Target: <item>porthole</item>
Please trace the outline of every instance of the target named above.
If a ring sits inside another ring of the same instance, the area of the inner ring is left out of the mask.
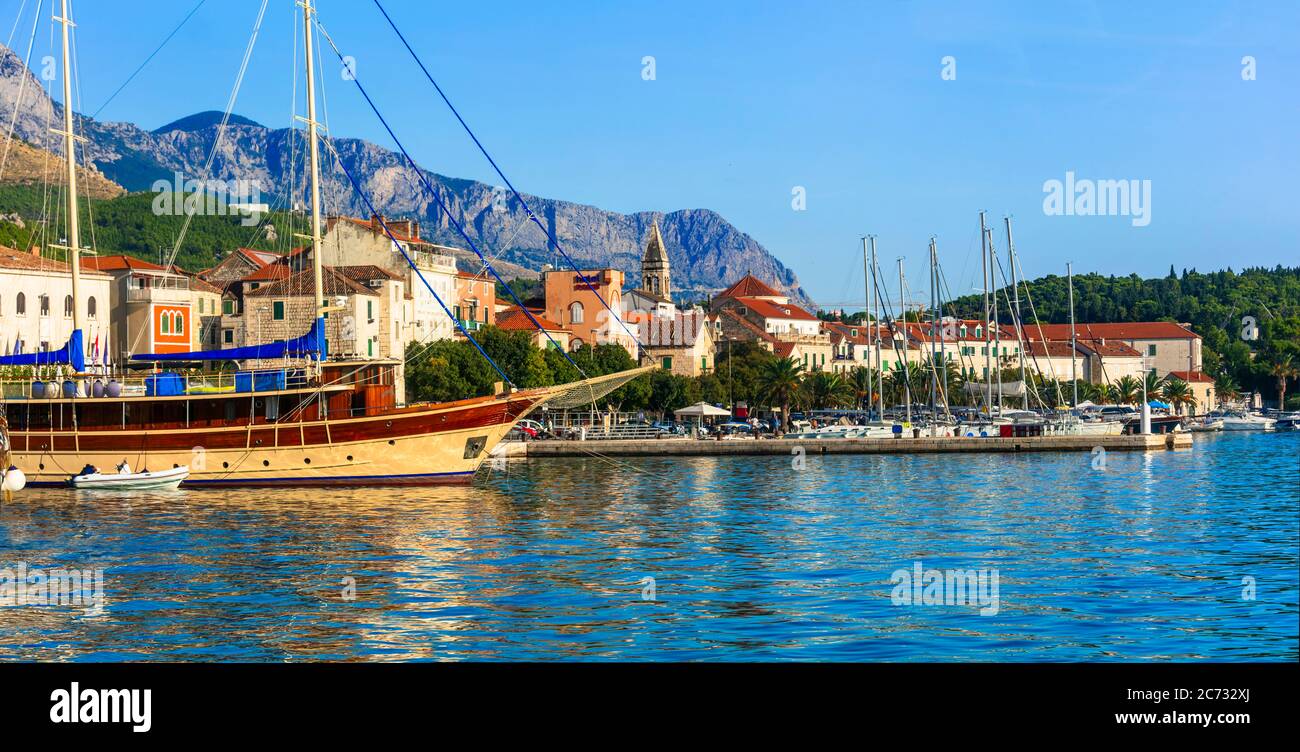
[[[269,460],[263,460],[263,463],[262,463],[264,467],[269,466]]]
[[[390,446],[395,445],[395,441],[390,439],[388,442],[388,443]]]
[[[308,456],[307,458],[304,458],[304,463],[309,465],[310,463],[311,465],[311,460]]]
[[[228,469],[229,467],[229,463],[227,462],[223,462],[222,465],[223,469]]]
[[[45,469],[45,465],[42,463],[38,465],[39,470],[43,470]]]
[[[353,461],[353,457],[352,455],[348,455],[346,459],[347,459],[348,462]]]
[[[179,464],[174,463],[173,465],[173,469],[176,469],[180,467]]]

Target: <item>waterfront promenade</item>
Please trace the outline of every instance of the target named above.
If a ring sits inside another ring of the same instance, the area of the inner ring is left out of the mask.
[[[502,452],[507,456],[552,457],[588,456],[593,453],[614,456],[717,456],[740,455],[793,455],[801,449],[807,454],[887,454],[1069,452],[1092,452],[1097,446],[1109,451],[1149,451],[1192,448],[1193,434],[1180,432],[1168,434],[1101,436],[991,437],[964,437],[785,439],[704,440],[685,438],[586,441],[548,440],[508,443]]]

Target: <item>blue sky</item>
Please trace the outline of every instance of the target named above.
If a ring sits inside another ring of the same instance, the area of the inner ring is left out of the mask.
[[[954,293],[971,291],[979,282],[978,210],[988,209],[1002,248],[1001,216],[1011,213],[1022,263],[1030,276],[1064,271],[1162,275],[1172,266],[1202,269],[1295,263],[1300,256],[1300,4],[1289,2],[871,2],[520,2],[448,3],[384,0],[444,87],[521,190],[622,211],[713,208],[793,267],[819,304],[851,304],[862,299],[860,235],[875,233],[886,264],[903,255],[915,297],[925,297],[927,239],[934,234]],[[318,0],[322,18],[419,162],[443,174],[497,182],[392,36],[369,0]],[[212,0],[99,116],[155,127],[192,112],[223,108],[259,4],[253,0]],[[75,5],[84,112],[95,112],[196,1],[81,2]],[[288,125],[295,7],[291,0],[272,0],[236,112],[277,128]],[[1043,184],[1069,171],[1079,178],[1151,180],[1151,224],[1135,228],[1128,216],[1045,216]],[[325,78],[331,132],[392,146],[355,91],[334,71]],[[29,0],[14,46],[23,49],[35,0]],[[806,211],[793,211],[791,190],[806,189]],[[1256,59],[1256,80],[1242,80],[1244,55]],[[644,56],[655,57],[655,81],[642,79]],[[956,79],[943,80],[944,57],[955,57]],[[4,0],[5,20],[11,23],[21,2]],[[43,23],[37,54],[49,42]]]

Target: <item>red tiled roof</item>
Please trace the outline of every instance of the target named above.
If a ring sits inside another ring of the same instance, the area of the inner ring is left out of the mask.
[[[1171,371],[1169,375],[1189,383],[1214,383],[1215,379],[1200,371]]]
[[[264,266],[268,264],[275,263],[278,259],[282,258],[282,254],[275,252],[241,247],[236,249],[235,253],[259,266]]]
[[[1180,324],[1172,322],[1125,322],[1121,323],[1075,323],[1076,338],[1133,340],[1152,339],[1178,339],[1201,338],[1198,334]],[[1027,337],[1031,339],[1042,339],[1068,341],[1071,337],[1069,324],[1031,324],[1024,327]]]
[[[1086,352],[1091,352],[1106,357],[1141,357],[1141,353],[1124,342],[1118,341],[1106,341],[1076,338],[1077,345]]]
[[[758,297],[787,297],[748,273],[716,297],[721,298]]]
[[[372,265],[358,265],[354,266],[337,266],[333,268],[355,282],[366,282],[377,279],[397,281],[401,281],[402,278],[382,268]]]
[[[393,237],[400,242],[431,245],[429,241],[399,233],[394,229],[394,225],[405,222],[407,220],[395,220],[384,216],[382,223],[376,223],[371,220],[348,217],[340,217],[339,219],[371,231],[383,234],[385,226]]]
[[[66,273],[69,269],[69,265],[64,262],[35,255],[6,247],[0,245],[0,268],[20,269],[46,271],[61,271]]]
[[[793,304],[779,304],[759,298],[746,296],[731,298],[764,318],[769,319],[787,319],[811,321],[818,321],[817,317],[803,309]]]
[[[774,336],[733,310],[724,308],[720,311],[721,315],[725,316],[740,324],[744,328],[751,332],[757,339],[773,343],[778,341]]]
[[[283,263],[272,263],[260,267],[242,278],[242,281],[249,282],[261,282],[276,281],[288,278],[292,273],[289,267]]]
[[[293,297],[314,295],[315,286],[313,270],[307,269],[292,276],[260,287],[247,293],[248,296],[274,296]],[[325,295],[330,296],[361,294],[372,296],[379,295],[375,291],[350,279],[333,267],[323,267],[323,281],[325,288]]]
[[[796,344],[796,343],[784,341],[779,341],[773,344],[773,351],[776,356],[783,359],[791,357]]]
[[[82,270],[101,271],[121,271],[125,270],[134,271],[138,270],[147,271],[169,271],[164,267],[135,257],[120,255],[95,256],[81,257],[80,262]]]
[[[496,314],[496,326],[503,329],[512,330],[535,331],[536,327],[526,314],[517,306],[513,306]],[[548,332],[569,332],[560,325],[544,317],[540,311],[531,309],[529,311],[537,322]]]

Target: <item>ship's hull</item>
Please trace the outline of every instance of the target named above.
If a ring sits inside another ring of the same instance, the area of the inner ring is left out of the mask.
[[[63,486],[87,464],[108,469],[125,460],[134,468],[157,470],[187,465],[191,470],[184,487],[294,487],[469,484],[490,451],[534,404],[534,399],[488,400],[463,405],[404,411],[342,420],[213,429],[165,428],[147,431],[11,432],[12,461],[34,486]]]

